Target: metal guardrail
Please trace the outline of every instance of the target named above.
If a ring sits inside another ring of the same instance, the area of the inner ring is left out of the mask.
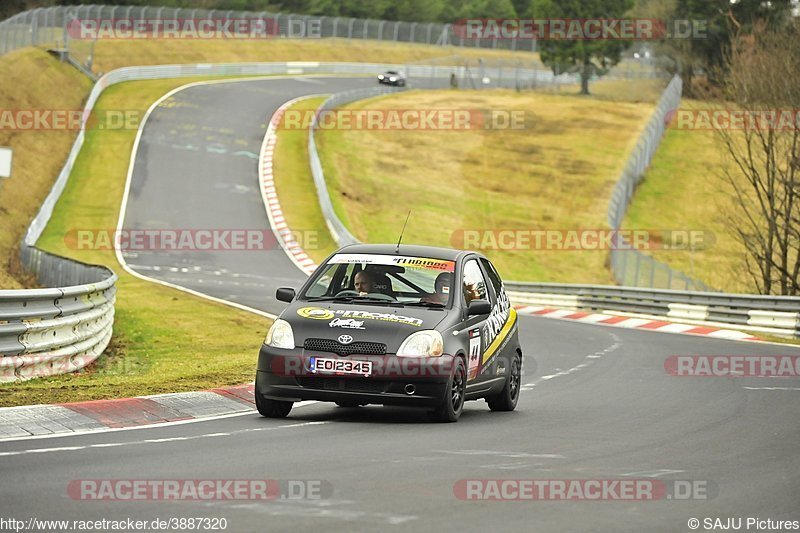
[[[94,284],[48,289],[0,291],[0,382],[10,382],[76,371],[84,367],[99,357],[111,339],[114,318],[115,288],[116,276],[108,270],[110,275],[103,281]]]
[[[610,311],[661,316],[675,320],[736,325],[746,329],[779,335],[800,338],[800,297],[750,295],[628,287],[547,283],[505,282],[509,297],[516,305],[565,307],[593,311]]]

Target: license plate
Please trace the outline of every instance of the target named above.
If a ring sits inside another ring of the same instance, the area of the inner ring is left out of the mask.
[[[310,371],[313,373],[338,374],[343,374],[369,376],[372,370],[372,361],[364,361],[341,359],[332,359],[313,357],[310,360]]]

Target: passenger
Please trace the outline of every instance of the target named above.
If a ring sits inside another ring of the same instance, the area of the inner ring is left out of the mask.
[[[446,305],[448,301],[453,277],[452,273],[444,272],[438,275],[434,284],[434,293],[426,296],[421,299],[422,302]]]

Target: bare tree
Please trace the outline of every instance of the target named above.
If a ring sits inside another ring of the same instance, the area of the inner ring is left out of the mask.
[[[732,121],[730,127],[716,130],[733,164],[723,169],[723,177],[734,197],[734,211],[724,214],[747,251],[746,268],[762,294],[800,295],[800,114],[800,24],[791,20],[783,29],[770,29],[756,25],[752,32],[736,34],[726,55],[724,81],[726,97],[742,115],[737,128]]]

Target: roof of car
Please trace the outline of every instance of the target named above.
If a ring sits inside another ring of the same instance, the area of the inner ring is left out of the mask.
[[[463,250],[456,250],[450,248],[400,244],[398,253],[396,244],[353,244],[342,248],[336,253],[384,254],[423,257],[456,261],[462,256],[473,252]]]

